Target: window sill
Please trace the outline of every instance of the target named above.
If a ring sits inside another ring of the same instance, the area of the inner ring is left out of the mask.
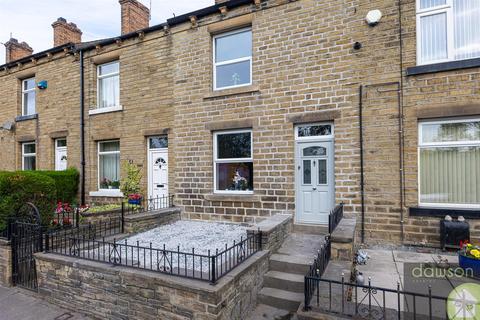
[[[227,89],[212,91],[209,94],[205,95],[203,99],[205,100],[222,97],[225,97],[233,95],[251,93],[256,93],[260,91],[258,86],[256,85],[247,85],[249,86],[244,86],[236,88]]]
[[[90,109],[89,111],[89,115],[93,115],[106,113],[122,111],[124,107],[120,106],[116,106],[114,107],[110,107],[100,108]]]
[[[440,72],[471,68],[480,67],[480,58],[475,58],[473,59],[461,60],[445,62],[426,65],[423,65],[407,68],[406,73],[407,76],[419,75],[424,74]]]
[[[110,190],[104,189],[106,190],[101,190],[97,191],[89,192],[89,196],[94,197],[108,197],[123,198],[124,196],[124,195],[121,191],[117,190]]]
[[[35,114],[29,115],[27,115],[19,116],[15,118],[15,122],[20,122],[30,120],[36,119],[38,118],[38,114],[36,112]]]
[[[217,193],[213,194],[208,194],[204,195],[204,199],[210,201],[219,201],[238,202],[258,202],[261,200],[260,196],[252,194],[220,194]]]
[[[425,217],[444,218],[447,214],[456,219],[458,216],[462,216],[467,219],[480,219],[480,208],[465,209],[463,208],[445,208],[423,207],[409,207],[409,215],[412,217]]]

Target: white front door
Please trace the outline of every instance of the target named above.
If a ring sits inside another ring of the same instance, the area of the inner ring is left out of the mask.
[[[55,140],[55,170],[58,171],[66,170],[67,168],[67,150],[66,139],[59,139]]]
[[[148,178],[149,183],[148,187],[149,199],[154,198],[168,196],[168,141],[166,137],[154,137],[148,139],[149,146],[148,157],[149,161]]]
[[[333,141],[320,141],[316,142],[297,142],[296,149],[297,154],[296,159],[296,220],[299,223],[314,224],[328,224],[328,217],[330,212],[334,206],[335,193],[334,182],[334,158]]]

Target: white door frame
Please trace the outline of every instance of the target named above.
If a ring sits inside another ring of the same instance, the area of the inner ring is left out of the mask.
[[[168,151],[168,147],[164,148],[150,148],[150,139],[152,138],[161,137],[159,136],[149,136],[146,141],[147,145],[147,166],[148,164],[147,173],[147,190],[148,194],[147,196],[148,200],[153,194],[152,183],[151,184],[152,174],[152,164],[151,153],[154,152],[162,152],[167,154],[167,158],[169,156]],[[167,190],[169,188],[167,183]],[[167,171],[167,175],[168,177],[168,173]],[[169,163],[168,159],[167,160]]]
[[[54,161],[54,168],[56,171],[60,171],[61,169],[58,168],[59,165],[58,152],[63,151],[65,152],[67,159],[67,166],[65,169],[69,168],[68,167],[68,147],[67,145],[63,147],[58,147],[58,142],[59,140],[63,140],[67,141],[67,139],[65,138],[58,138],[54,140],[54,150],[55,154]]]
[[[308,123],[296,125],[294,128],[295,133],[294,154],[295,159],[294,163],[295,185],[294,189],[295,191],[295,214],[294,223],[301,224],[324,225],[324,224],[310,222],[301,220],[298,211],[300,207],[299,205],[300,197],[298,193],[302,177],[298,169],[301,159],[299,155],[300,146],[306,143],[331,143],[332,148],[331,153],[327,158],[327,170],[330,170],[327,179],[331,180],[332,186],[331,186],[332,208],[333,209],[335,205],[335,143],[334,134],[335,130],[333,122],[322,122],[318,123]],[[331,125],[331,135],[319,136],[299,137],[298,132],[298,128],[302,126],[307,126],[310,125]]]

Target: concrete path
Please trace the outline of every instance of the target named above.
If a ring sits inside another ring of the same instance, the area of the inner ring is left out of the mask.
[[[0,319],[5,320],[86,320],[90,318],[64,310],[56,306],[51,305],[40,299],[35,297],[35,293],[27,292],[21,289],[0,287]]]

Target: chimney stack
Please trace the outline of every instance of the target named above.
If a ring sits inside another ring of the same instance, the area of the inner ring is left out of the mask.
[[[137,0],[119,0],[121,7],[121,31],[122,35],[125,34],[149,27],[150,11],[149,9]]]
[[[6,63],[8,63],[25,57],[29,56],[33,54],[33,49],[25,42],[23,42],[19,43],[17,39],[13,38],[9,38],[11,39],[6,43],[5,42],[6,52]]]
[[[60,16],[52,25],[54,33],[54,47],[56,47],[68,43],[80,43],[81,41],[82,32],[77,26],[77,25],[71,22],[67,24],[67,20],[61,17]]]

